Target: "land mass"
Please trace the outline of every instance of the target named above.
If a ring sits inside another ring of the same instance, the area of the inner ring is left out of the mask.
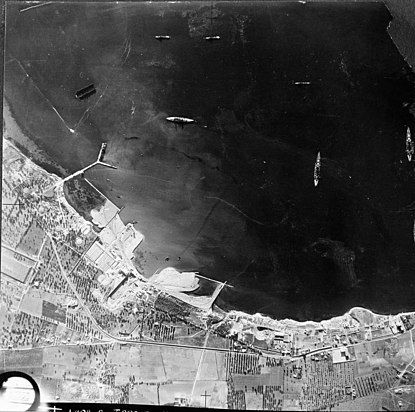
[[[208,391],[213,395],[206,406],[239,409],[291,409],[341,408],[350,403],[362,408],[380,403],[387,408],[399,401],[400,408],[410,408],[414,377],[414,338],[415,312],[393,315],[377,315],[364,308],[353,308],[342,316],[320,322],[298,322],[287,319],[275,320],[259,314],[251,315],[236,311],[224,312],[214,305],[215,297],[189,297],[179,289],[190,282],[170,279],[167,287],[161,275],[154,281],[143,277],[131,263],[132,253],[144,238],[141,234],[121,221],[118,209],[107,199],[98,208],[100,228],[84,218],[66,201],[63,188],[64,180],[35,165],[5,138],[4,142],[3,203],[10,205],[7,213],[3,213],[1,307],[0,324],[5,332],[1,338],[1,370],[23,369],[40,381],[45,400],[114,402],[203,406],[202,395]],[[179,276],[178,271],[170,270],[169,276]],[[194,283],[196,274],[186,276]],[[184,362],[190,354],[192,362]]]
[[[147,277],[171,265],[183,273],[197,271],[220,282],[228,281],[234,288],[224,288],[216,301],[224,309],[266,313],[277,319],[322,320],[345,312],[355,305],[395,313],[411,309],[412,267],[415,261],[410,212],[396,212],[412,202],[413,171],[404,151],[405,127],[412,124],[407,110],[413,99],[410,71],[386,32],[391,16],[382,4],[261,3],[254,7],[245,2],[212,7],[196,3],[178,3],[163,10],[159,3],[110,6],[103,12],[94,4],[73,7],[57,3],[21,11],[13,2],[7,12],[9,33],[6,39],[5,94],[13,114],[31,141],[42,148],[44,157],[59,164],[63,171],[49,170],[64,178],[95,160],[101,142],[108,142],[107,160],[119,170],[96,166],[85,171],[86,189],[93,185],[121,209],[120,216],[147,236],[135,253],[134,265]],[[164,119],[173,115],[188,116],[198,122],[178,130]],[[209,30],[210,14],[222,41],[207,45],[203,39]],[[313,170],[317,152],[321,152],[322,178],[316,189],[313,184]],[[94,84],[98,93],[80,102],[74,94],[88,84]],[[71,193],[85,196],[83,216],[90,221],[99,208],[88,211],[88,190]],[[155,41],[153,35],[168,30],[172,39],[162,43]],[[48,38],[41,36],[47,19],[54,21]],[[39,163],[32,144],[24,152]],[[82,181],[79,177],[63,185],[68,196],[68,187]],[[70,29],[75,24],[81,24],[77,33]],[[89,24],[92,18],[98,26]]]
[[[236,310],[224,311],[215,304],[222,291],[233,286],[206,278],[194,271],[182,273],[174,268],[147,278],[133,262],[134,251],[139,250],[146,234],[120,218],[121,209],[80,175],[64,179],[69,173],[54,165],[61,177],[35,164],[41,158],[46,162],[51,160],[45,152],[32,151],[34,162],[24,155],[16,143],[31,149],[33,143],[19,128],[5,104],[4,119],[3,166],[2,263],[0,326],[4,332],[0,338],[0,370],[21,369],[33,375],[40,383],[45,400],[111,402],[145,404],[172,404],[186,406],[228,407],[235,409],[302,410],[319,409],[412,409],[415,382],[414,313],[377,314],[365,308],[354,307],[341,316],[317,322],[276,319],[259,314],[252,315]],[[317,249],[328,245],[333,255],[352,256],[343,245],[324,238],[312,245]],[[411,21],[408,1],[397,2],[402,8],[388,10],[400,21]],[[395,42],[412,67],[414,55],[395,36]],[[405,38],[414,25],[404,30],[397,29],[392,20],[390,31],[392,38],[399,33]],[[208,294],[197,294],[198,288],[209,290]]]

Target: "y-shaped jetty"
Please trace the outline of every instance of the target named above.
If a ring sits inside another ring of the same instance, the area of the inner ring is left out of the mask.
[[[52,186],[46,189],[43,193],[43,194],[48,192],[56,187],[60,185],[63,185],[65,182],[70,180],[76,176],[80,175],[84,173],[88,170],[92,168],[97,165],[102,165],[113,169],[117,169],[117,167],[109,164],[102,161],[104,157],[107,144],[107,143],[103,142],[101,146],[99,154],[96,161],[85,167],[62,179],[57,182]]]

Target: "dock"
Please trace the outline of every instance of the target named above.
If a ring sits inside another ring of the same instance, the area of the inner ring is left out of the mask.
[[[107,143],[102,143],[99,154],[96,161],[87,166],[60,180],[52,186],[44,190],[42,194],[54,189],[54,188],[64,184],[65,182],[70,180],[75,177],[84,173],[88,170],[92,168],[97,165],[101,165],[109,168],[116,169],[117,169],[117,167],[107,163],[103,162],[102,160],[105,153]]]

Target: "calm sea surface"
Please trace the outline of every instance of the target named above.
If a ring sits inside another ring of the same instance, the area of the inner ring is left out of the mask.
[[[414,99],[414,77],[386,32],[391,17],[382,4],[303,4],[237,3],[50,4],[20,13],[21,4],[7,4],[6,33],[5,95],[21,128],[60,165],[73,172],[96,159],[101,142],[108,141],[106,160],[119,168],[115,170],[100,168],[89,171],[86,176],[117,205],[126,205],[121,215],[125,221],[138,221],[136,226],[146,237],[134,261],[147,277],[160,267],[172,266],[184,270],[197,270],[206,276],[229,282],[234,288],[225,288],[218,300],[219,306],[303,320],[316,320],[343,313],[356,304],[384,313],[415,309],[415,248],[413,234],[415,190],[414,163],[408,163],[405,151],[406,126],[415,127],[408,110]],[[185,116],[198,122],[181,129],[165,121],[166,116]],[[73,94],[93,82],[98,93],[81,103]],[[313,182],[314,163],[319,150],[322,158],[321,179],[317,188]],[[220,35],[218,42],[206,42],[203,36]],[[159,43],[153,36],[170,35],[172,39]]]

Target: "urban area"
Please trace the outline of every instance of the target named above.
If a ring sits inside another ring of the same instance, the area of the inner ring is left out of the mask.
[[[202,277],[197,273],[180,273],[173,268],[168,268],[147,279],[140,274],[132,263],[133,252],[145,238],[132,224],[124,224],[119,216],[119,209],[78,173],[63,179],[47,172],[27,158],[9,140],[3,140],[2,219],[0,338],[0,370],[20,370],[32,375],[39,384],[43,401],[104,402],[265,410],[413,410],[415,399],[414,313],[404,313],[393,316],[377,315],[363,308],[353,308],[343,316],[317,323],[280,320],[233,311],[227,313],[215,306],[215,299],[225,285],[207,278],[203,282],[212,282],[212,296],[193,297],[185,292],[196,288]],[[106,146],[104,142],[97,162],[103,162]]]

